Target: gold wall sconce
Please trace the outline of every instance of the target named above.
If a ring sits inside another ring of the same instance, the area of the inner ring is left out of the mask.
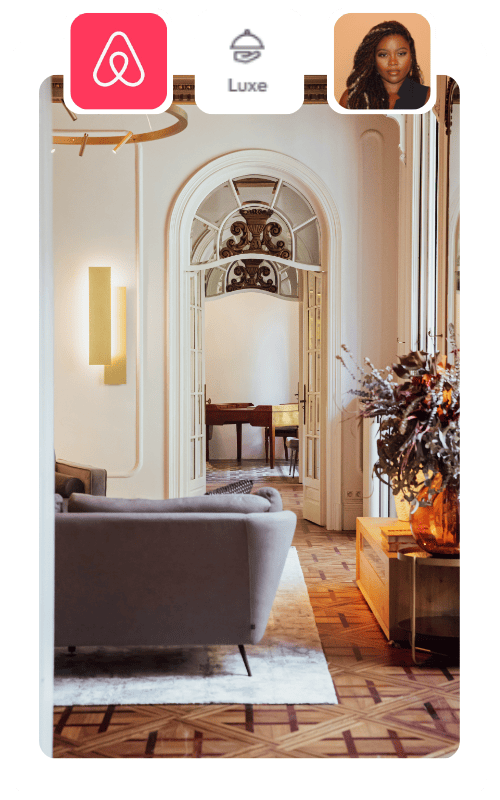
[[[104,383],[108,385],[126,384],[126,287],[116,287],[116,314],[114,319],[116,342],[115,352],[112,354],[112,312],[111,267],[89,267],[89,365],[104,365]]]

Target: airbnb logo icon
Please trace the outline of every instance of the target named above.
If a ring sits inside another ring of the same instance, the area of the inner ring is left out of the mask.
[[[167,28],[163,18],[151,13],[110,14],[89,13],[81,15],[74,20],[71,29],[70,95],[72,103],[82,111],[104,111],[115,113],[122,111],[154,111],[163,110],[170,105],[167,77]]]
[[[114,84],[119,80],[126,85],[133,87],[140,85],[145,78],[145,74],[141,64],[127,35],[117,30],[109,39],[97,63],[93,73],[94,81],[100,86],[106,87]],[[141,73],[139,80],[134,82],[130,82],[123,76],[126,71],[129,64],[129,58],[126,53],[119,51],[114,51],[109,58],[109,65],[115,76],[111,81],[105,82],[101,82],[98,77],[98,72],[103,60],[107,54],[113,41],[117,36],[121,36],[125,41],[129,48]],[[124,61],[120,72],[117,71],[114,63],[115,57],[122,57]]]

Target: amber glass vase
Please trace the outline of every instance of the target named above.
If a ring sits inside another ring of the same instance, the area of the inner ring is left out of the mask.
[[[419,547],[433,555],[458,556],[460,552],[459,538],[460,524],[460,502],[458,493],[455,489],[447,488],[442,492],[434,494],[432,505],[428,506],[419,506],[416,511],[410,514],[410,524],[412,533]],[[425,486],[418,495],[418,500],[427,500],[429,488]],[[439,489],[442,481],[441,475],[436,475],[431,483],[434,488]]]

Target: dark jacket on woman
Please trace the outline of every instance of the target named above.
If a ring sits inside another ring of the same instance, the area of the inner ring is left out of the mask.
[[[425,105],[429,87],[418,83],[407,77],[401,86],[398,92],[399,98],[395,103],[394,110],[407,110],[418,109]]]

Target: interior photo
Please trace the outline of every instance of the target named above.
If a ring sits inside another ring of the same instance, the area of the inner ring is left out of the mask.
[[[458,461],[460,315],[459,88],[451,77],[438,76],[435,106],[427,113],[338,114],[328,105],[326,76],[305,77],[303,106],[293,115],[209,115],[197,108],[194,76],[174,76],[174,104],[163,114],[76,115],[64,103],[64,77],[55,75],[43,82],[40,95],[41,241],[41,740],[43,752],[56,758],[436,758],[453,756],[459,745],[459,528]]]

